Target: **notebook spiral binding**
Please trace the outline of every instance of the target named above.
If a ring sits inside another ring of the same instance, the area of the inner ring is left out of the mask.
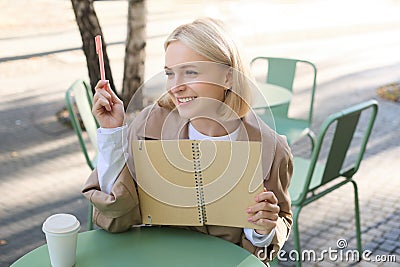
[[[207,218],[205,206],[204,195],[203,188],[202,173],[200,162],[200,154],[199,143],[193,141],[192,146],[193,161],[194,167],[194,172],[197,198],[198,212],[199,222],[203,224],[207,222]]]

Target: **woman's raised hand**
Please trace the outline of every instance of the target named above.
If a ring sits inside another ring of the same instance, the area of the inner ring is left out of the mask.
[[[93,98],[93,105],[92,112],[95,117],[102,128],[113,128],[122,126],[124,122],[124,108],[123,103],[109,87],[109,81],[105,80],[100,80],[97,84],[95,88],[95,94]]]

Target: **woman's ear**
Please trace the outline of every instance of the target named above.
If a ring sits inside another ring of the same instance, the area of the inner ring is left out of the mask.
[[[233,73],[232,69],[230,66],[229,68],[225,78],[225,88],[230,88],[232,87]]]

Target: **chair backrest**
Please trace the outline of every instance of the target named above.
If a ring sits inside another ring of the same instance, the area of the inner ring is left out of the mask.
[[[314,95],[316,86],[316,80],[317,70],[315,65],[309,61],[296,59],[287,58],[265,57],[260,56],[253,59],[252,58],[251,65],[253,69],[256,66],[261,63],[267,63],[261,65],[266,71],[262,73],[265,75],[264,81],[267,83],[274,84],[285,88],[293,92],[293,86],[296,75],[296,70],[300,64],[305,65],[312,70],[312,74],[310,104],[307,120],[311,124],[313,112]],[[271,108],[271,109],[275,116],[280,114],[287,117],[290,104],[286,104]]]
[[[367,143],[371,133],[374,124],[378,109],[378,104],[376,100],[371,100],[353,106],[331,115],[323,123],[319,131],[316,144],[312,153],[307,175],[308,180],[305,182],[303,190],[303,197],[310,191],[322,186],[336,178],[341,177],[351,178],[358,170],[366,148]],[[356,130],[360,128],[360,117],[364,113],[362,131],[357,131],[357,138],[362,137],[360,142],[356,142],[356,158],[349,163],[345,160],[349,157],[349,148],[355,136]],[[325,164],[319,166],[317,171],[317,163],[320,156],[322,146],[327,143],[331,143],[327,152]],[[332,137],[331,141],[326,142],[328,130],[329,130],[329,138]],[[318,171],[318,181],[316,181],[314,173]]]
[[[68,110],[71,123],[78,138],[79,142],[87,163],[92,170],[96,167],[98,149],[97,151],[97,128],[99,127],[98,123],[92,113],[92,104],[93,98],[91,90],[88,84],[84,80],[78,79],[68,89],[65,96],[66,106]],[[88,142],[83,135],[83,130],[85,130],[88,136],[89,142]],[[94,150],[93,155],[89,153],[90,147]]]

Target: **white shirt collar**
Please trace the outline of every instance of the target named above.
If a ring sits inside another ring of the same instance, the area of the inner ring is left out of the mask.
[[[195,129],[193,125],[189,122],[188,134],[190,140],[205,140],[224,141],[236,141],[238,138],[239,130],[240,128],[239,127],[234,131],[231,133],[227,135],[215,137],[205,135],[200,132],[196,129]]]

